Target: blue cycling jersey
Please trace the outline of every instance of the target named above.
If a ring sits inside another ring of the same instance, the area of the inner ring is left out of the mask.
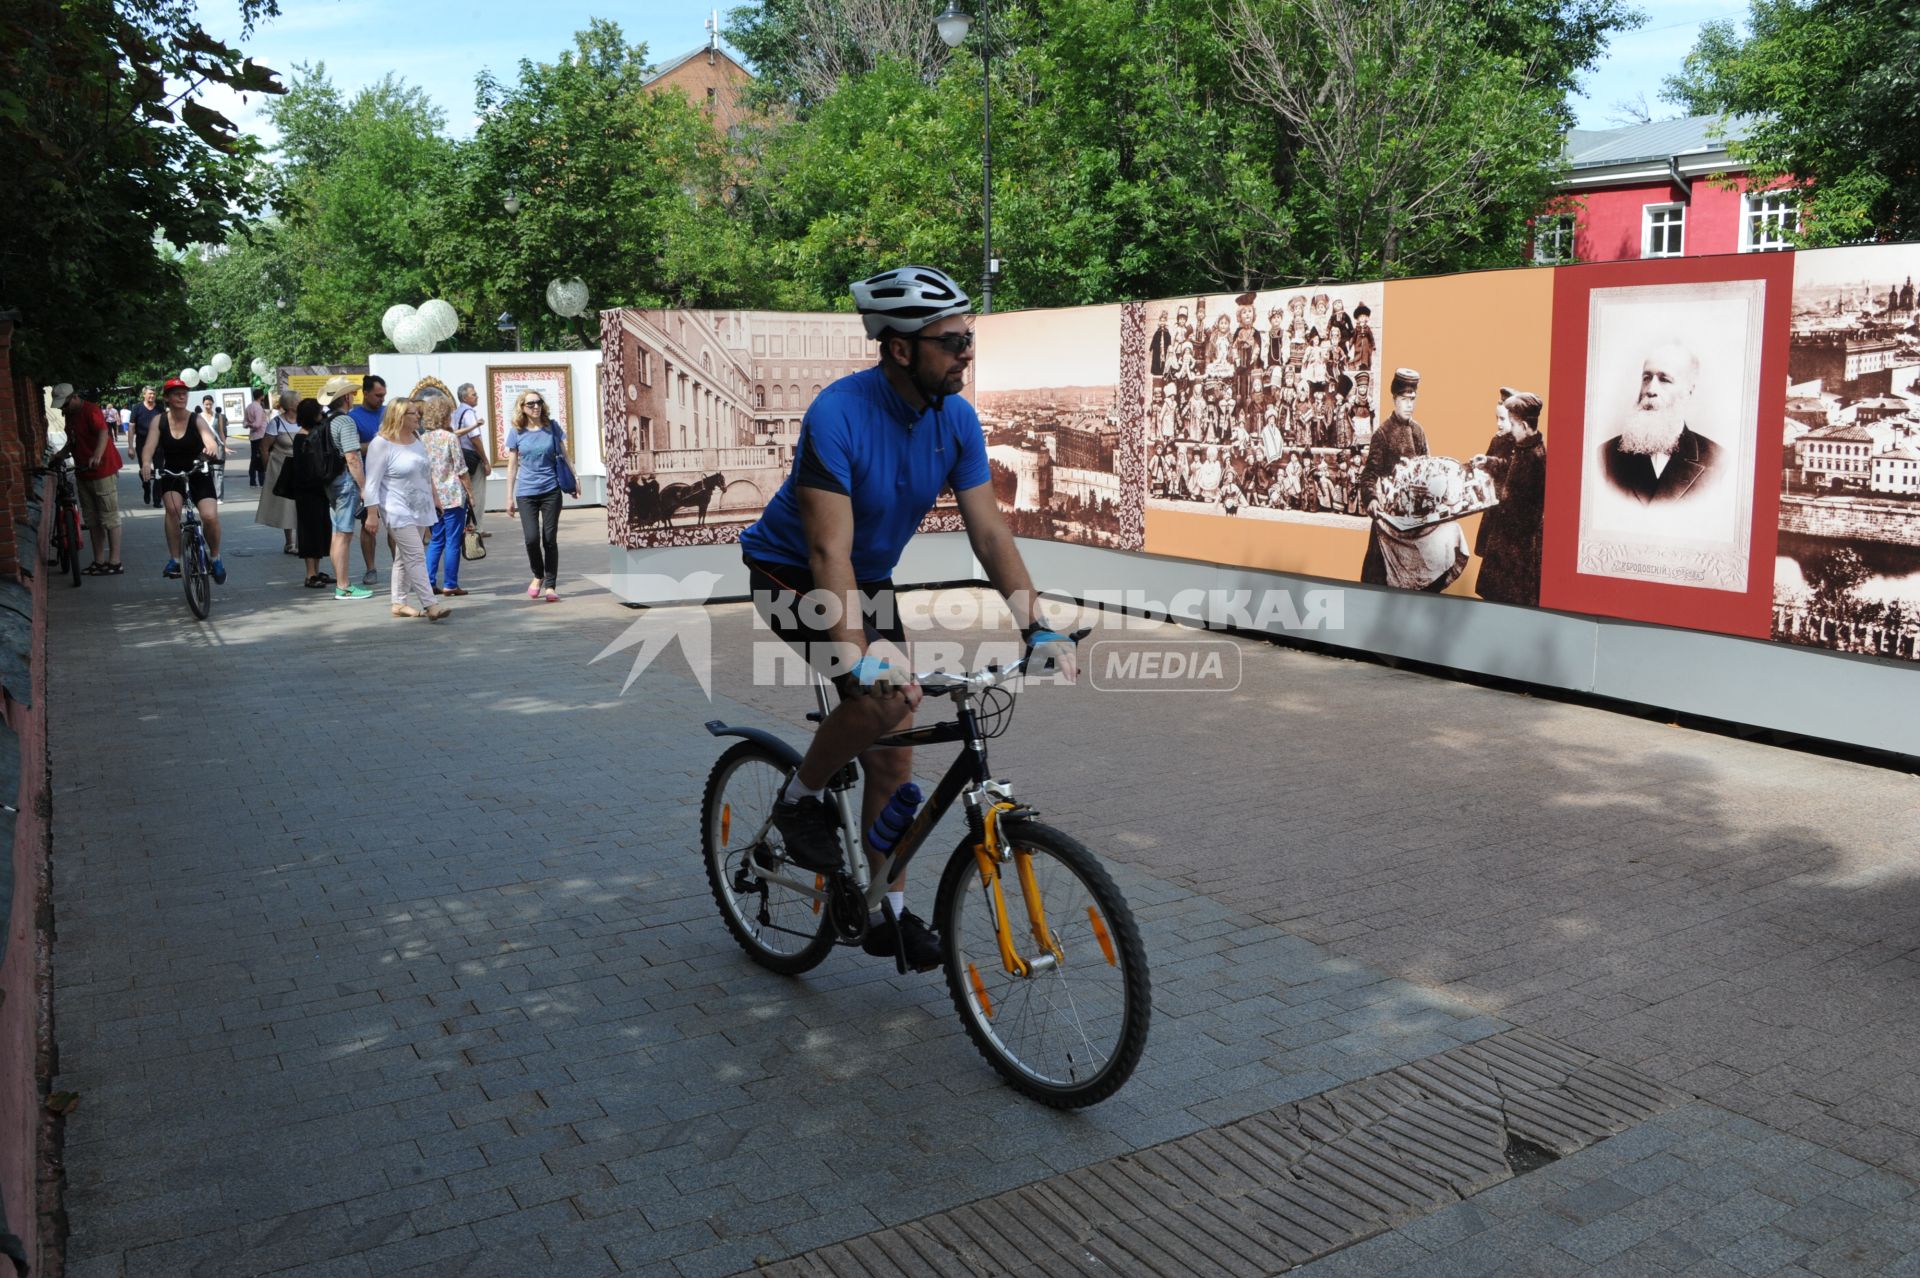
[[[817,396],[804,417],[793,468],[759,520],[741,534],[741,545],[747,555],[767,563],[809,568],[810,556],[798,504],[798,488],[812,487],[846,495],[852,500],[855,526],[851,565],[857,581],[877,581],[890,577],[906,545],[944,487],[960,492],[988,483],[990,477],[982,428],[973,407],[958,396],[947,396],[939,410],[916,410],[901,397],[877,366],[835,381]]]

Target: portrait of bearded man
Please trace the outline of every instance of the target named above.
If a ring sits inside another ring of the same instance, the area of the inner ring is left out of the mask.
[[[1642,364],[1637,395],[1617,424],[1619,431],[1602,445],[1605,479],[1617,491],[1646,505],[1678,501],[1714,479],[1723,451],[1715,441],[1689,427],[1688,414],[1700,376],[1699,358],[1679,343],[1666,340],[1649,351]]]

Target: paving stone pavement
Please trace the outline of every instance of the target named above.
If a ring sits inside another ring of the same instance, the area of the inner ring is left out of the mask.
[[[798,982],[750,966],[722,930],[693,850],[699,788],[718,749],[698,724],[733,717],[800,735],[801,693],[750,687],[746,609],[715,607],[715,703],[670,656],[621,691],[627,659],[588,663],[636,617],[575,574],[605,569],[599,511],[563,519],[564,604],[529,605],[510,530],[463,582],[475,591],[441,627],[299,589],[299,566],[240,501],[228,503],[230,580],[206,626],[190,621],[176,583],[161,583],[158,516],[131,514],[125,575],[56,595],[51,644],[58,1087],[82,1095],[66,1130],[71,1274],[727,1273],[921,1217],[1240,1118],[1520,1025],[1702,1096],[1709,1129],[1854,1167],[1872,1226],[1895,1238],[1920,1160],[1911,937],[1919,791],[1912,776],[1252,643],[1240,692],[1179,700],[1044,689],[1027,695],[994,759],[1046,816],[1104,854],[1141,919],[1153,967],[1156,1023],[1139,1074],[1107,1105],[1063,1116],[1014,1097],[971,1051],[940,983],[842,952]],[[1412,1226],[1320,1263],[1419,1266],[1432,1237]],[[1602,1167],[1603,1182],[1643,1127],[1472,1200]],[[1877,1271],[1810,1251],[1790,1258],[1815,1273]]]

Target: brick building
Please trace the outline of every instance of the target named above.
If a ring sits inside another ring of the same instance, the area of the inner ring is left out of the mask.
[[[744,105],[744,94],[755,77],[721,47],[710,26],[708,43],[661,64],[642,87],[648,91],[676,90],[709,113],[718,132],[729,133],[753,114]]]
[[[1786,234],[1797,228],[1797,208],[1791,190],[1749,190],[1743,165],[1729,156],[1728,143],[1743,136],[1743,119],[1700,116],[1609,130],[1571,130],[1563,153],[1568,170],[1559,184],[1560,207],[1535,219],[1532,260],[1542,265],[1780,250],[1790,247]]]

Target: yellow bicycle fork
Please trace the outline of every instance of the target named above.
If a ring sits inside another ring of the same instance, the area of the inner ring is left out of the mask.
[[[1033,937],[1039,951],[1031,960],[1017,951],[1009,922],[1001,874],[1002,820],[1020,805],[1004,801],[990,805],[983,814],[983,838],[974,850],[981,881],[992,902],[995,930],[1002,966],[1009,975],[1025,978],[1065,962],[1064,951],[1049,925],[1030,853],[1009,843],[1009,859],[1013,862]],[[1118,963],[1109,932],[1096,907],[1089,905],[1088,912],[1092,930],[1110,966]],[[986,1015],[992,1017],[992,1005],[977,969],[969,963],[969,982]]]

